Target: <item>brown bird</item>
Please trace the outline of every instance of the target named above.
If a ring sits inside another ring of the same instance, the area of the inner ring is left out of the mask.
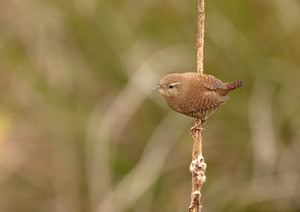
[[[241,80],[236,81],[228,83],[224,83],[218,79],[210,75],[203,74],[199,74],[194,72],[182,73],[184,74],[177,73],[169,74],[163,77],[160,81],[159,85],[152,89],[158,89],[160,93],[165,99],[170,108],[177,112],[181,113],[188,116],[196,118],[202,120],[191,129],[193,133],[197,129],[203,129],[198,127],[205,122],[207,117],[212,114],[212,113],[229,99],[227,95],[229,92],[243,85],[243,81]]]

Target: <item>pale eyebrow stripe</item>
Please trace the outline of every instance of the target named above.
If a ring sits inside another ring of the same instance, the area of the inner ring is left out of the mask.
[[[169,84],[174,86],[175,85],[180,85],[182,83],[180,82],[174,82],[176,83],[173,83]]]

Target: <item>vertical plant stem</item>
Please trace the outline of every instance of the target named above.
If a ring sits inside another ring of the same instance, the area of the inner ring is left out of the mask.
[[[192,160],[190,167],[190,171],[192,172],[192,185],[191,202],[189,208],[189,212],[201,212],[201,190],[202,186],[206,179],[205,174],[206,164],[202,155],[202,139],[201,130],[196,130],[194,136],[194,140]],[[197,73],[202,74],[203,72],[203,63],[204,41],[204,21],[205,17],[204,12],[204,0],[198,0],[198,21],[197,44]],[[202,121],[197,119],[196,124]]]
[[[204,0],[198,0],[198,21],[197,40],[197,73],[203,74],[203,62],[204,44],[204,21],[205,17],[204,8]]]

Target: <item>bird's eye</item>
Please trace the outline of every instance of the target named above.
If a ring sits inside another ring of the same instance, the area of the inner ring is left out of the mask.
[[[169,87],[171,90],[174,86],[173,85],[169,85]]]

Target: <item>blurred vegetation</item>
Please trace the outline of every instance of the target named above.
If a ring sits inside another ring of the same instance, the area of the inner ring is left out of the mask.
[[[196,39],[197,1],[176,1],[102,0],[38,1],[0,0],[0,207],[0,211],[10,212],[15,211],[72,211],[186,211],[190,201],[191,175],[188,169],[191,159],[192,139],[189,135],[189,129],[193,124],[193,120],[171,111],[159,94],[151,90],[162,76],[171,72],[196,71]],[[299,117],[300,95],[300,2],[295,0],[263,0],[245,1],[229,0],[225,2],[217,1],[206,1],[204,73],[211,74],[226,82],[241,79],[245,80],[245,86],[230,95],[230,100],[211,117],[205,126],[203,151],[208,165],[207,180],[202,190],[202,198],[205,211],[300,211],[300,121]]]

